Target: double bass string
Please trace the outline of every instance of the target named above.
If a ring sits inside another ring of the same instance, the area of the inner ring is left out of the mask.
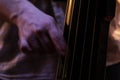
[[[91,73],[92,61],[93,54],[94,42],[95,35],[96,23],[96,7],[95,9],[94,22],[93,32],[92,36],[93,34],[92,41],[91,52],[90,59],[90,63],[89,67],[90,65],[89,70],[89,74],[88,79],[90,80]],[[97,7],[97,6],[98,5],[94,6]]]
[[[77,37],[78,33],[77,35],[78,31],[79,21],[80,12],[81,6],[81,0],[80,0],[79,5],[80,5],[79,8],[78,15],[77,24],[75,36],[75,41],[73,54],[73,59],[72,57],[73,61],[72,59],[72,65],[70,75],[70,80],[71,80],[73,67],[74,59],[75,53],[76,41]]]
[[[61,72],[62,70],[63,72],[62,67],[62,66],[65,67],[65,66],[64,62],[62,65],[62,58],[63,57],[59,56],[57,67],[56,75],[55,80],[56,80],[61,77],[61,74],[62,76],[62,78],[64,74],[62,75]],[[66,13],[65,14],[64,24],[65,26],[67,15],[70,2],[70,0],[67,0],[66,12],[65,10]],[[65,60],[66,58],[68,56],[65,56]],[[70,19],[70,18],[69,17],[69,19]],[[71,21],[70,20],[70,22],[71,22]],[[67,44],[68,44],[68,43],[67,42]],[[66,60],[65,61],[66,63]]]
[[[69,47],[70,35],[71,28],[72,20],[73,12],[75,1],[76,0],[69,0],[67,8],[71,7],[71,12],[70,10],[71,14],[70,16],[67,15],[68,13],[68,11],[67,11],[66,18],[69,17],[71,17],[69,19],[69,23],[66,24],[69,25],[69,31],[67,39],[68,39],[67,44],[68,48]],[[66,72],[64,72],[68,69],[65,69],[69,66],[67,66],[68,62],[68,56],[65,56],[65,59],[63,67],[62,80],[64,80],[64,79],[66,76]],[[70,4],[71,4],[71,5],[70,6]],[[69,14],[70,14],[70,13],[69,12]],[[67,52],[67,51],[66,50],[66,52]],[[69,56],[69,53],[68,54]]]
[[[87,15],[86,19],[86,23],[85,21],[86,25],[85,26],[84,37],[83,46],[82,51],[81,55],[82,54],[81,58],[81,62],[80,67],[81,65],[80,70],[80,75],[79,79],[81,79],[82,69],[81,71],[83,62],[84,54],[85,47],[85,43],[86,39],[85,41],[86,37],[85,36],[86,36],[87,26],[88,18],[89,8],[90,0],[87,2],[89,2],[88,5],[87,9],[87,13],[86,17]],[[81,2],[81,4],[82,4],[82,3]],[[77,33],[77,35],[78,35],[78,34]]]

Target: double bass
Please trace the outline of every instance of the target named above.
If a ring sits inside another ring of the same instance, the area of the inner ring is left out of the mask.
[[[56,80],[106,80],[106,60],[107,46],[109,27],[110,21],[112,20],[115,14],[115,7],[116,1],[114,0],[68,0],[67,2],[65,22],[64,36],[67,44],[68,46],[68,55],[64,57],[62,56],[60,56],[58,64],[58,68],[56,74]]]

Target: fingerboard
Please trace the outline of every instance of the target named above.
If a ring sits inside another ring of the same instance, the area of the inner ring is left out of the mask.
[[[64,57],[60,57],[58,65],[58,70],[56,74],[56,80],[105,80],[105,72],[107,45],[108,34],[110,21],[112,20],[115,14],[115,5],[116,1],[114,0],[68,0],[68,2],[66,12],[65,27],[64,32],[64,36],[67,43],[69,49],[68,54],[68,55]]]

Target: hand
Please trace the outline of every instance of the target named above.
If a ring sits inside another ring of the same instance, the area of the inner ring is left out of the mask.
[[[66,45],[64,39],[62,35],[57,28],[56,23],[52,17],[44,13],[36,8],[30,8],[32,9],[24,12],[19,16],[18,17],[16,21],[16,25],[18,26],[19,34],[20,41],[19,39],[20,48],[23,52],[28,53],[37,53],[39,52],[41,54],[46,53],[59,52],[60,54],[64,54],[66,50]]]

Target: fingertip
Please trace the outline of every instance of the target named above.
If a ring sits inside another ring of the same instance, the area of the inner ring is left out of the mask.
[[[20,50],[24,53],[29,53],[33,51],[29,48],[25,46],[21,47]]]
[[[29,45],[27,41],[24,39],[23,38],[20,42],[20,50],[25,53],[30,53],[32,50]]]
[[[68,48],[66,44],[65,43],[63,47],[63,45],[59,47],[58,52],[59,50],[60,55],[65,56],[69,55],[68,54]]]

